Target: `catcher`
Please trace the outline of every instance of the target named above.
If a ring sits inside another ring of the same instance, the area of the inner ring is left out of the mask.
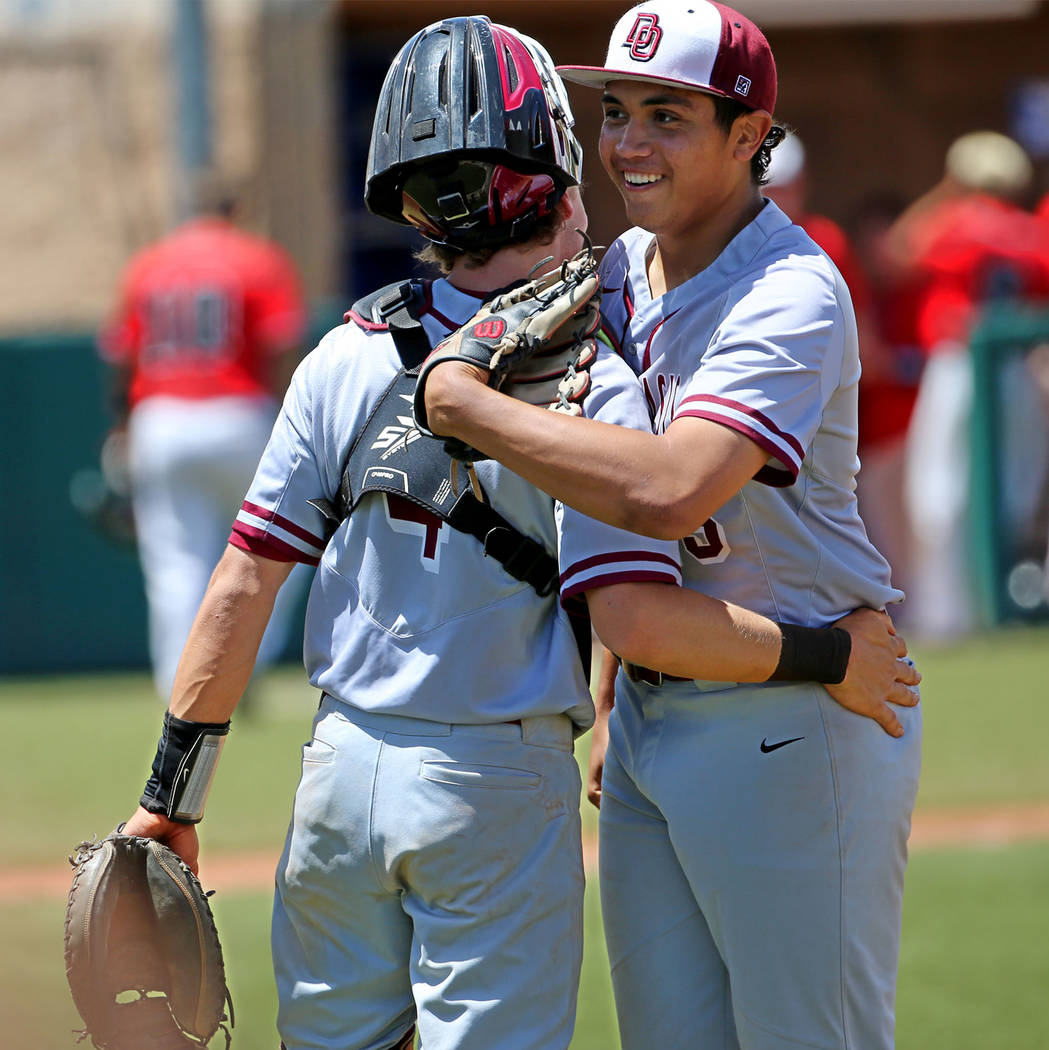
[[[196,829],[235,706],[246,682],[276,594],[296,561],[317,567],[306,616],[304,654],[309,680],[321,693],[277,877],[271,941],[279,1002],[278,1028],[285,1049],[407,1050],[417,1029],[425,1050],[560,1050],[571,1042],[582,948],[581,786],[572,741],[593,723],[585,595],[598,586],[609,601],[623,581],[650,583],[681,594],[678,545],[600,525],[562,506],[503,467],[459,445],[452,451],[471,467],[458,478],[443,445],[413,426],[415,383],[454,361],[472,361],[497,386],[525,400],[575,414],[587,391],[587,370],[621,379],[622,394],[583,407],[596,420],[633,427],[648,426],[646,403],[624,362],[598,345],[592,257],[579,240],[588,225],[579,190],[581,155],[564,89],[545,50],[533,40],[481,17],[462,17],[429,26],[409,39],[388,72],[375,115],[365,199],[374,213],[417,228],[429,242],[422,255],[444,273],[434,281],[407,281],[366,296],[300,365],[182,655],[152,774],[126,832],[165,841],[195,870],[198,848]],[[691,593],[682,598],[681,623],[711,641],[711,677],[727,671],[746,681],[756,637],[781,645],[777,625]]]

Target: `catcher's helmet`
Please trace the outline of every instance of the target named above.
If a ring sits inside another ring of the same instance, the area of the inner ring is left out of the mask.
[[[571,129],[574,123],[566,91],[550,57],[539,42],[481,16],[450,18],[421,30],[401,49],[387,73],[375,115],[367,168],[366,204],[373,213],[417,228],[431,241],[465,251],[528,239],[536,220],[550,213],[567,188],[579,183],[583,152]]]

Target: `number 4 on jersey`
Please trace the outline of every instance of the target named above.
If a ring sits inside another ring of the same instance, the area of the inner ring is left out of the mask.
[[[441,546],[448,540],[448,532],[442,519],[430,511],[404,498],[392,493],[384,493],[387,519],[392,529],[398,533],[418,536],[423,540],[420,561],[425,570],[435,573],[439,571],[440,555]]]

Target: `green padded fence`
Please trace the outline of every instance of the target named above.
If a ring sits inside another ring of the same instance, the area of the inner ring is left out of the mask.
[[[106,368],[98,359],[92,334],[54,333],[0,339],[0,373],[4,378],[0,403],[4,421],[4,446],[0,462],[0,674],[148,667],[146,611],[142,581],[135,551],[108,540],[74,509],[69,488],[75,477],[98,469],[100,446],[109,424]],[[341,319],[341,307],[327,306],[314,312],[309,346]],[[301,631],[293,631],[284,657],[301,660]]]
[[[1006,367],[1040,344],[1049,343],[1049,310],[1023,310],[1005,304],[988,309],[973,336],[971,347],[974,397],[971,423],[970,498],[970,551],[979,609],[984,625],[993,626],[1015,620],[1039,620],[1049,617],[1045,596],[1045,530],[1048,510],[1043,490],[1040,509],[1041,519],[1022,532],[1008,526],[1004,512],[1008,449],[1006,435],[1010,406],[1003,381]],[[1031,441],[1044,441],[1044,435],[1031,434]]]

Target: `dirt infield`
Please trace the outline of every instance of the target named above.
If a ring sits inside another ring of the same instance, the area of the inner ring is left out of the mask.
[[[1031,804],[959,810],[929,810],[917,812],[914,817],[910,841],[911,849],[961,847],[990,848],[1024,842],[1049,840],[1049,802]],[[201,868],[202,881],[207,888],[225,892],[268,889],[272,884],[278,854],[273,850],[210,855],[205,858]],[[69,865],[63,861],[52,865],[0,869],[0,902],[9,899],[52,899],[64,897],[68,893],[71,878]],[[597,841],[589,835],[583,842],[584,864],[588,871],[596,870]]]

